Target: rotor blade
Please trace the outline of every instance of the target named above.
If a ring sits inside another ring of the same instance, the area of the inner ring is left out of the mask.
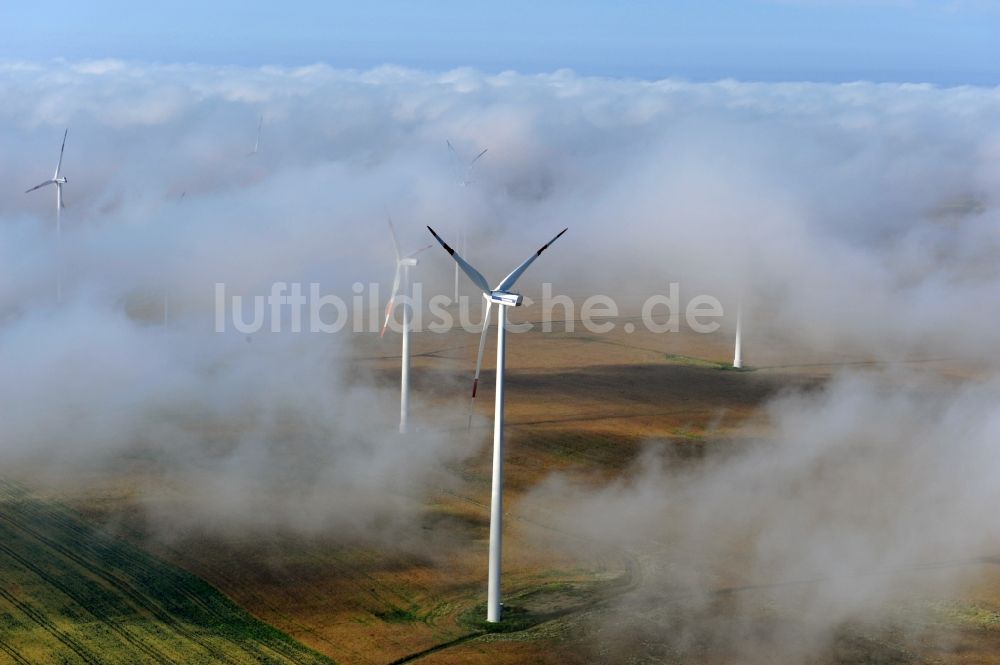
[[[479,288],[486,294],[490,293],[490,289],[488,283],[481,273],[480,273],[452,249],[448,244],[444,242],[432,228],[428,226],[427,228],[438,241],[451,256],[472,281]]]
[[[68,134],[68,128],[65,128],[64,135],[60,152],[59,160],[57,164],[57,167],[55,172],[54,179],[58,179],[61,168],[61,165],[63,160],[63,156],[67,134]]]
[[[546,249],[562,235],[568,230],[568,226],[558,233],[554,238],[544,245],[533,255],[525,261],[513,271],[497,286],[496,290],[503,291],[510,289],[521,275],[534,261]]]
[[[35,186],[25,191],[26,194],[30,192],[51,184],[53,184],[56,182],[53,180],[48,180]]]
[[[470,168],[482,157],[485,155],[488,150],[488,148],[484,148],[481,152],[474,157],[469,164]]]
[[[449,140],[445,140],[451,156],[451,166],[455,180],[459,182],[462,181],[461,172],[462,161]]]
[[[468,165],[463,182],[466,184],[471,184],[472,182],[471,178],[476,162],[487,152],[488,148],[486,148],[479,153]]]
[[[487,307],[484,315],[483,326],[477,355],[477,359],[472,392],[472,399],[476,397],[482,362],[489,323],[492,304],[492,300],[487,300]]]
[[[255,155],[259,150],[261,134],[263,118],[262,114],[259,119],[258,129],[257,136],[254,148]]]
[[[411,258],[432,247],[433,247],[433,244],[429,244],[429,245],[422,247],[407,255],[406,258]]]
[[[395,258],[397,265],[401,258],[399,247],[398,239],[390,215],[388,221],[394,252]],[[397,277],[398,275],[398,265],[397,267]]]
[[[393,313],[396,301],[396,297],[400,285],[401,277],[401,266],[397,263],[396,273],[395,274],[389,302],[387,303],[385,320],[380,333],[380,337],[384,336],[387,327]]]

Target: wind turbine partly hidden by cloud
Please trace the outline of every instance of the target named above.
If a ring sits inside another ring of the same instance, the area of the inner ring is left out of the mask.
[[[52,184],[56,185],[56,217],[57,251],[61,245],[61,209],[65,207],[62,194],[62,186],[68,182],[65,176],[61,176],[61,168],[68,131],[68,127],[64,132],[59,158],[55,172],[52,178],[26,190],[25,194]],[[57,300],[61,300],[61,266],[57,266]]]
[[[472,173],[476,164],[487,152],[489,148],[484,148],[470,161],[466,163],[459,155],[449,140],[445,140],[451,157],[453,173],[456,182],[460,187],[465,187],[472,183]],[[467,234],[465,225],[461,224],[458,229],[458,240],[461,244],[462,254],[467,254]],[[459,294],[459,269],[456,263],[454,277],[454,302],[458,304]]]
[[[401,286],[402,294],[406,301],[403,306],[401,370],[400,422],[399,427],[400,433],[406,433],[408,428],[409,381],[410,357],[410,345],[411,311],[409,269],[417,265],[416,255],[423,251],[432,245],[427,245],[405,256],[401,255],[397,236],[391,218],[388,223],[396,261],[396,267],[390,299],[386,308],[386,314],[380,337],[384,336],[385,332],[392,317]]]
[[[503,279],[495,288],[491,289],[485,277],[459,255],[428,226],[428,229],[477,287],[480,288],[487,303],[477,361],[476,378],[474,382],[473,397],[475,394],[485,337],[489,322],[490,308],[495,303],[499,305],[498,322],[494,431],[491,503],[487,614],[487,622],[499,622],[501,617],[500,586],[502,542],[503,488],[503,444],[504,398],[505,336],[506,315],[505,308],[522,305],[523,296],[509,291],[524,272],[551,244],[567,231],[566,227]]]
[[[472,183],[472,173],[476,164],[485,154],[489,149],[485,148],[481,151],[470,161],[466,162],[459,157],[449,139],[445,141],[452,157],[453,168],[456,180],[459,185],[464,187]]]

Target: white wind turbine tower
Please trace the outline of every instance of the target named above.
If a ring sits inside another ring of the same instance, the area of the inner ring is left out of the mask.
[[[462,187],[466,187],[474,182],[471,178],[473,170],[479,159],[483,157],[489,148],[485,148],[480,152],[470,161],[466,163],[460,158],[449,140],[445,140],[452,159],[452,166],[457,184]],[[458,231],[463,253],[467,253],[467,235],[464,226],[461,226]],[[454,277],[454,300],[457,306],[459,296],[458,286],[459,280],[459,268],[456,263]]]
[[[482,292],[487,301],[477,362],[477,370],[473,388],[473,396],[475,395],[485,338],[488,327],[491,306],[495,303],[499,306],[498,321],[495,404],[491,502],[487,613],[487,621],[494,623],[501,619],[500,587],[502,542],[503,486],[504,386],[506,307],[520,306],[524,297],[509,291],[518,279],[543,251],[566,232],[565,228],[502,280],[495,288],[491,289],[484,276],[468,263],[437,235],[429,226],[431,233],[451,256],[462,270]]]
[[[26,193],[54,184],[56,188],[56,223],[57,245],[57,262],[62,263],[59,256],[61,248],[61,209],[65,207],[62,195],[62,185],[67,184],[67,179],[60,175],[66,139],[68,132],[68,127],[64,132],[60,154],[56,169],[53,177],[27,190]],[[61,265],[57,265],[57,300],[61,300]]]
[[[412,319],[412,304],[409,300],[410,292],[409,269],[419,263],[415,256],[432,245],[427,245],[405,256],[401,256],[398,241],[393,224],[390,217],[388,222],[396,261],[396,267],[391,296],[386,308],[386,314],[380,337],[384,336],[395,307],[396,299],[401,287],[403,294],[409,301],[403,305],[401,380],[400,417],[399,433],[406,433],[408,429],[410,350],[410,331]]]
[[[733,367],[737,369],[742,368],[742,299],[739,300],[737,307],[737,313],[734,354]]]
[[[256,140],[253,150],[248,154],[255,155],[259,152],[263,119],[263,114],[260,115],[257,131]]]

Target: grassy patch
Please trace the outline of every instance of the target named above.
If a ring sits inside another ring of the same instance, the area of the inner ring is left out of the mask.
[[[387,611],[373,612],[376,617],[387,623],[405,623],[418,621],[418,617],[414,612],[397,607],[393,607]]]
[[[731,369],[731,365],[727,363],[707,360],[678,354],[669,354],[664,354],[665,360],[671,363],[689,366],[717,369]]]
[[[504,605],[500,622],[490,623],[485,620],[486,607],[484,603],[465,615],[461,619],[462,623],[470,628],[485,633],[505,633],[523,631],[536,625],[541,621],[541,617],[521,607]]]
[[[688,429],[683,429],[680,428],[672,430],[670,436],[674,439],[680,439],[685,441],[698,442],[704,442],[705,436],[703,432],[695,431]]]
[[[934,618],[943,623],[950,624],[957,624],[963,626],[987,630],[995,630],[1000,628],[1000,612],[990,609],[977,606],[957,603],[936,603],[931,605],[930,609]]]
[[[750,372],[755,371],[755,368],[746,366],[739,368],[734,367],[729,361],[716,361],[710,360],[678,354],[670,354],[668,353],[664,355],[665,360],[673,364],[735,372]]]
[[[514,594],[503,604],[500,622],[492,623],[486,621],[486,603],[480,603],[459,615],[459,624],[471,630],[484,634],[520,633],[557,619],[570,615],[603,599],[627,586],[627,575],[603,581],[586,583],[555,583],[543,584],[529,590]]]

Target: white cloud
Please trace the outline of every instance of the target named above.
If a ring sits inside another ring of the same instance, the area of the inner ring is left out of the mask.
[[[331,404],[351,385],[312,371],[328,362],[326,342],[274,341],[278,350],[247,379],[224,342],[198,334],[211,325],[213,284],[225,280],[232,289],[263,294],[272,281],[317,281],[344,294],[352,283],[391,278],[384,219],[392,211],[406,245],[426,242],[425,223],[449,233],[462,222],[469,224],[471,257],[489,274],[499,274],[564,225],[569,232],[523,282],[529,294],[541,280],[553,280],[556,291],[601,291],[626,301],[664,292],[669,281],[681,281],[688,293],[710,291],[729,303],[743,289],[751,316],[766,307],[768,326],[789,330],[803,345],[891,358],[917,352],[992,360],[1000,292],[997,286],[1000,89],[859,83],[844,85],[612,80],[581,77],[565,71],[547,75],[486,74],[466,69],[438,74],[390,67],[346,72],[322,64],[295,69],[101,63],[0,64],[0,178],[10,193],[0,199],[0,256],[6,275],[0,287],[0,339],[26,371],[0,377],[0,392],[27,405],[18,425],[7,424],[2,452],[13,455],[60,440],[72,426],[77,437],[117,451],[159,410],[201,399],[211,418],[239,420],[240,406],[260,400],[275,414],[299,396],[298,375],[270,384],[269,372],[291,361]],[[64,270],[69,310],[52,307],[54,256],[52,192],[21,192],[52,172],[64,126],[70,127],[65,159]],[[122,313],[124,303],[159,296],[167,288],[173,296],[178,326],[170,335]],[[454,187],[445,138],[467,155],[489,146],[473,187]],[[419,277],[441,291],[447,291],[452,267],[442,253],[422,261]],[[87,409],[105,413],[109,407],[126,417],[65,422],[42,413]],[[372,391],[360,422],[380,424],[393,395]],[[318,419],[300,440],[339,435],[339,423]],[[148,372],[177,379],[136,392],[131,386]],[[50,392],[53,386],[86,384],[91,376],[103,390]],[[260,114],[265,117],[261,153],[249,159]],[[421,469],[435,468],[438,443],[428,442]],[[248,458],[270,431],[250,428]],[[46,348],[60,348],[77,363],[51,362]],[[222,386],[209,376],[219,365],[233,370]],[[377,457],[385,441],[361,437]],[[310,401],[303,410],[312,417],[323,405]],[[256,381],[269,388],[261,393],[245,388]]]

